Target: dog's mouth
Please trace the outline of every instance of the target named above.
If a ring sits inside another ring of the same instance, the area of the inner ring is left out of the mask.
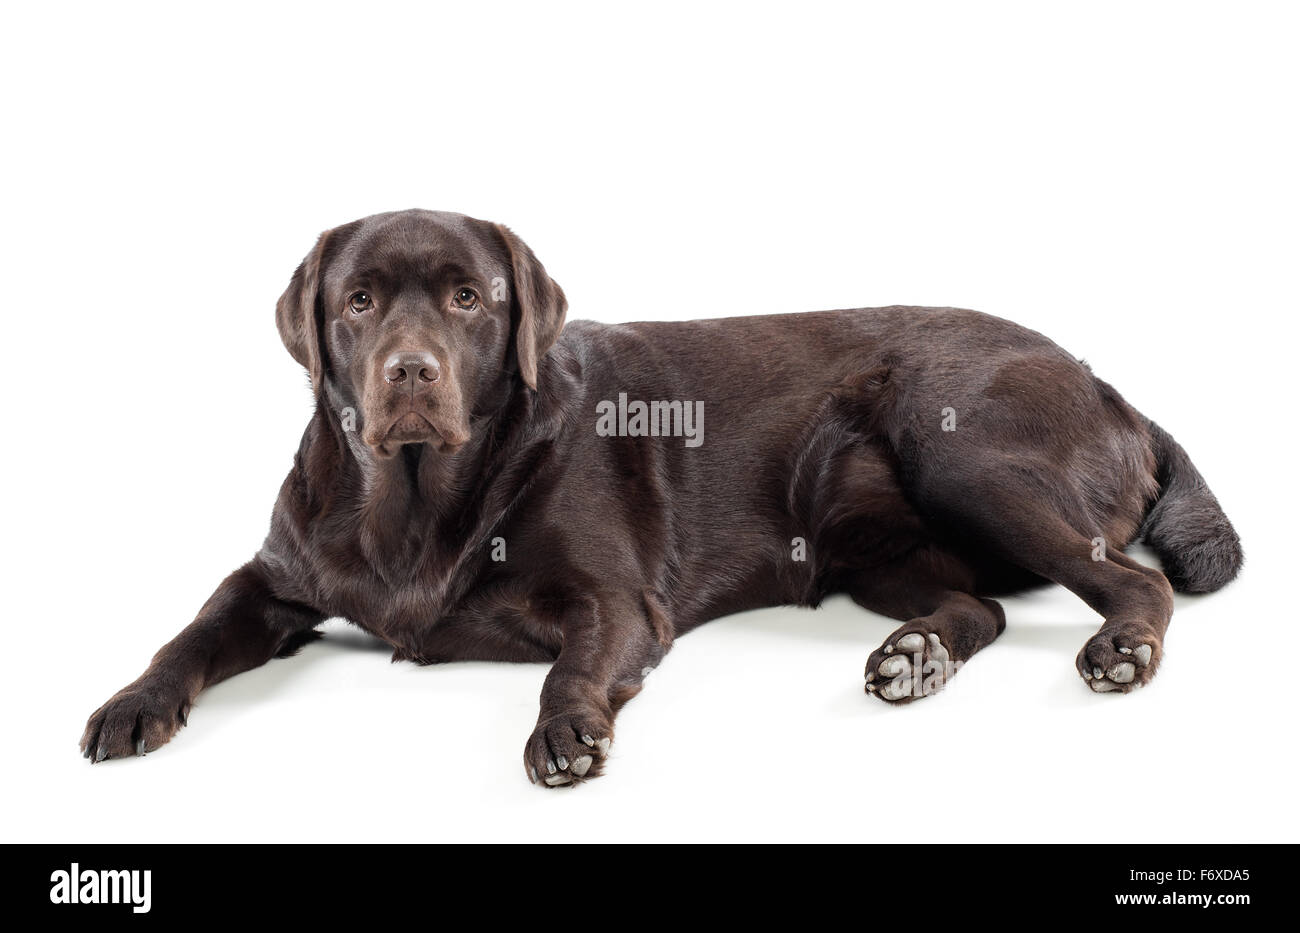
[[[385,441],[396,443],[421,442],[429,439],[431,434],[437,434],[437,430],[428,419],[414,411],[410,411],[403,415],[390,426],[385,436]]]
[[[393,457],[402,446],[409,444],[429,444],[442,451],[453,451],[464,445],[468,439],[468,431],[451,425],[437,426],[428,417],[412,409],[394,420],[382,437],[369,443],[381,457]]]

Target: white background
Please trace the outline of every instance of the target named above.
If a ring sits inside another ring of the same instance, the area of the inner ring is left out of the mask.
[[[834,839],[856,841],[1296,841],[1294,404],[1297,226],[1296,18],[1286,4],[879,4],[872,6],[657,5],[638,15],[607,4],[532,6],[226,5],[208,15],[172,5],[5,6],[3,194],[5,520],[0,835],[5,841]],[[1179,600],[1159,678],[1134,696],[1093,696],[1073,671],[1073,657],[1100,620],[1059,588],[1005,601],[1010,628],[938,697],[895,710],[862,695],[863,661],[896,625],[837,598],[818,612],[776,609],[725,619],[682,639],[621,716],[608,776],[571,792],[531,787],[520,764],[545,667],[390,665],[387,651],[337,620],[322,643],[203,693],[179,737],[149,758],[88,766],[75,747],[86,718],[191,619],[214,586],[258,547],[311,405],[305,377],[280,346],[273,321],[274,302],[320,230],[369,213],[415,206],[460,211],[513,225],[568,293],[572,316],[618,321],[909,303],[977,307],[1041,330],[1078,355],[1187,446],[1243,536],[1249,562],[1242,578],[1218,596]]]

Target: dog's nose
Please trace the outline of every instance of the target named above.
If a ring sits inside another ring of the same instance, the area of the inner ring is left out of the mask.
[[[439,362],[430,352],[401,351],[393,354],[385,361],[384,374],[387,381],[395,385],[402,384],[410,380],[416,385],[438,383],[441,374]]]

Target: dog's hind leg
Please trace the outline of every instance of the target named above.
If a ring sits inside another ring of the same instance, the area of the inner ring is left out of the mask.
[[[998,602],[974,596],[975,573],[961,561],[937,548],[922,547],[895,563],[863,575],[848,588],[852,598],[867,609],[905,622],[869,656],[866,671],[866,692],[890,703],[904,703],[932,694],[943,687],[961,665],[994,640],[1005,629],[1005,615]]]
[[[1003,559],[1069,589],[1105,618],[1100,630],[1084,645],[1075,662],[1079,673],[1095,692],[1126,692],[1151,680],[1160,661],[1164,636],[1172,613],[1172,587],[1162,572],[1142,565],[1121,552],[1126,540],[1111,540],[1098,529],[1084,532],[1065,516],[1079,512],[1061,501],[1062,490],[1047,490],[1029,475],[1052,475],[1046,463],[1041,474],[1035,471],[986,472],[977,487],[948,486],[942,498],[930,497],[931,506],[941,506],[953,525]]]
[[[1003,562],[1070,589],[1106,620],[1077,656],[1077,670],[1094,692],[1126,692],[1150,680],[1160,662],[1163,637],[1172,614],[1172,587],[1164,575],[1127,557],[1122,550],[1138,536],[1144,518],[1161,489],[1161,457],[1145,421],[1113,389],[1064,352],[1043,352],[1005,358],[982,369],[980,379],[960,391],[927,374],[904,387],[910,404],[883,413],[909,502],[941,539],[960,542],[963,551],[990,563]],[[1201,567],[1198,557],[1207,547],[1223,551],[1229,529],[1212,522],[1187,546],[1171,548],[1175,555],[1190,550],[1188,566]],[[1212,500],[1189,492],[1196,485],[1189,465],[1183,469],[1181,488],[1196,512],[1206,513]],[[1157,541],[1170,541],[1169,528],[1180,529],[1186,522],[1157,523],[1152,532]],[[960,420],[945,426],[937,414],[947,404]],[[1180,488],[1170,489],[1175,506]],[[1209,518],[1223,518],[1216,506]],[[1209,574],[1211,585],[1223,576]]]

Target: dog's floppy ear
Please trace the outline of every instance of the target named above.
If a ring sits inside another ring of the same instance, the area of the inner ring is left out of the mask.
[[[321,259],[332,231],[327,231],[320,235],[315,246],[294,272],[289,285],[277,302],[276,323],[283,342],[293,358],[309,372],[314,393],[320,392],[323,369],[319,330],[317,322],[317,309]]]
[[[539,362],[561,333],[567,309],[567,301],[561,287],[552,280],[529,247],[507,227],[497,224],[496,229],[505,241],[511,259],[513,284],[512,309],[516,355],[520,374],[526,384],[536,391]]]

